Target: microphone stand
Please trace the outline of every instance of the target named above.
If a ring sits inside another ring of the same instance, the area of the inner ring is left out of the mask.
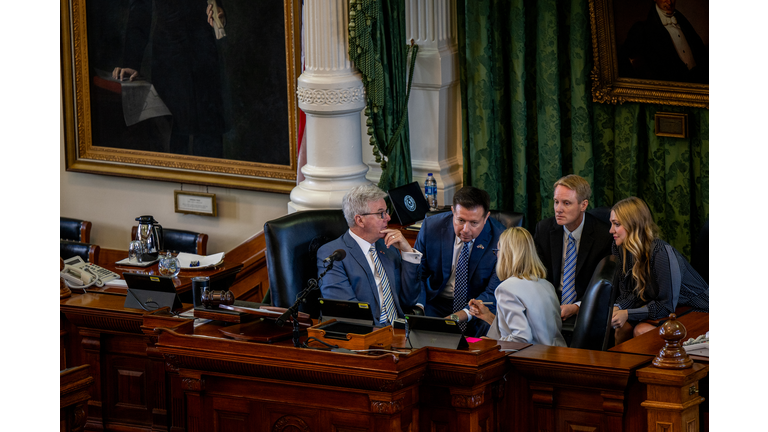
[[[298,296],[294,304],[289,308],[276,320],[276,324],[281,327],[284,325],[286,320],[291,317],[293,321],[293,343],[296,348],[300,347],[299,336],[300,338],[299,307],[300,303],[304,303],[306,298],[310,292],[317,288],[319,283],[325,275],[333,266],[334,261],[330,261],[329,265],[325,269],[318,279],[308,279],[307,286]]]

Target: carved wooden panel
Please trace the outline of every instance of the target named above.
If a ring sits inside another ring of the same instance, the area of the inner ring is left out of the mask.
[[[256,430],[255,424],[256,422],[255,410],[250,401],[241,399],[223,398],[215,398],[212,403],[213,421],[213,426],[211,430],[217,432],[246,432]]]
[[[104,409],[107,413],[106,417],[113,421],[130,424],[138,424],[151,425],[151,404],[148,398],[149,386],[155,386],[148,375],[149,361],[145,358],[137,358],[108,354],[105,358],[105,363],[108,367],[104,385],[105,394],[103,396]],[[158,377],[161,381],[164,377]]]
[[[368,432],[376,429],[372,428],[373,421],[372,416],[368,415],[345,412],[330,412],[328,421],[332,432]]]
[[[557,430],[564,432],[598,432],[607,431],[602,425],[602,417],[599,413],[571,410],[558,410],[557,413],[558,423]]]

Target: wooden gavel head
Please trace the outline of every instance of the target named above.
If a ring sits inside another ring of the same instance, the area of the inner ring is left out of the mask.
[[[219,304],[230,305],[234,304],[235,298],[234,294],[230,291],[222,291],[206,290],[202,292],[201,300],[203,305],[206,309],[217,308]]]

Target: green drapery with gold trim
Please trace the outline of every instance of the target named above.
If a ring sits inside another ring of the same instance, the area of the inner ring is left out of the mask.
[[[384,191],[412,182],[412,174],[407,107],[413,67],[408,68],[409,52],[414,58],[419,47],[413,46],[411,50],[405,45],[405,8],[403,0],[350,0],[349,53],[363,77],[363,81],[366,91],[366,111],[368,133],[376,160],[381,164],[382,170],[379,186]]]
[[[590,207],[611,206],[619,200],[634,195],[647,202],[661,231],[661,237],[690,258],[692,242],[708,216],[709,172],[709,112],[705,109],[631,103],[616,106],[592,102],[590,76],[592,65],[591,38],[587,0],[501,0],[491,1],[459,0],[457,5],[462,111],[464,183],[485,189],[490,193],[493,208],[524,212],[528,229],[533,229],[537,221],[553,215],[552,199],[554,182],[563,175],[574,173],[586,178],[594,188]],[[687,113],[689,122],[689,139],[657,137],[654,132],[655,112]]]

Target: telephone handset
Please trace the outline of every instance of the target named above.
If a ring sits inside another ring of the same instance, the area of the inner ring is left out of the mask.
[[[65,266],[60,274],[69,288],[86,288],[92,285],[103,286],[103,284],[112,280],[120,278],[120,275],[98,266],[94,264],[87,263],[78,255],[63,261]]]
[[[76,285],[84,286],[89,285],[95,276],[90,274],[82,268],[79,268],[71,266],[65,266],[64,270],[61,273],[61,277],[67,281]]]

